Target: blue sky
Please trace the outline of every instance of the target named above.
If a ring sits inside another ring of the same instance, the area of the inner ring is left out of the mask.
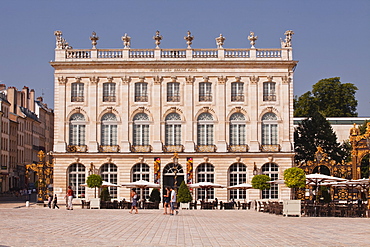
[[[189,29],[194,37],[192,48],[216,48],[215,39],[221,32],[226,39],[224,48],[251,48],[247,39],[250,31],[254,31],[258,38],[255,48],[278,48],[286,30],[293,30],[295,34],[292,41],[294,52],[294,59],[299,61],[294,78],[294,94],[298,96],[312,89],[312,85],[324,78],[341,77],[341,81],[354,83],[359,89],[356,96],[359,103],[358,110],[359,116],[370,116],[370,0],[312,0],[308,1],[298,0],[231,0],[227,1],[211,0],[166,1],[146,0],[107,0],[103,1],[91,0],[58,1],[2,0],[0,10],[0,81],[8,86],[16,86],[19,90],[25,85],[36,90],[36,95],[44,97],[49,106],[53,107],[53,70],[48,62],[54,59],[55,38],[53,34],[54,30],[61,30],[65,39],[75,48],[91,48],[89,37],[94,30],[100,38],[97,48],[123,48],[121,37],[125,32],[132,38],[131,48],[154,48],[153,36],[158,29],[163,37],[161,48],[185,48],[186,44],[183,38]]]

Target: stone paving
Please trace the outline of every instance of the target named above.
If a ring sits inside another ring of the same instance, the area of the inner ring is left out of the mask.
[[[4,202],[0,201],[0,246],[370,246],[370,218],[296,217],[286,217],[257,212],[252,210],[181,210],[178,216],[163,215],[163,210],[140,210],[138,214],[128,214],[129,210],[121,209],[82,209],[77,207],[72,211],[66,210],[63,205],[58,209],[51,209],[38,206],[33,202],[27,209],[24,202]]]

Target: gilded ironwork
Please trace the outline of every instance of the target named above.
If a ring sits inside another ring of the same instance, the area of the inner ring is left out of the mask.
[[[366,155],[370,153],[370,122],[368,122],[365,134],[361,135],[360,134],[359,130],[356,126],[356,124],[355,123],[352,129],[351,127],[350,134],[350,142],[352,146],[352,167],[353,179],[359,179],[360,177],[359,167],[361,166],[361,161],[364,157]]]
[[[216,152],[217,148],[216,145],[196,145],[195,147],[195,151],[197,152],[204,153]]]
[[[246,145],[229,145],[227,146],[228,152],[248,152],[249,148],[249,146],[245,144]]]
[[[26,177],[29,178],[29,174],[31,170],[35,171],[38,177],[37,184],[38,193],[37,198],[37,202],[42,203],[46,200],[46,195],[54,193],[53,192],[51,187],[49,186],[53,184],[53,162],[50,163],[49,160],[45,161],[45,157],[46,157],[45,153],[41,150],[40,150],[37,155],[39,158],[39,162],[35,164],[30,164],[26,165]]]
[[[68,145],[67,148],[67,152],[75,153],[78,152],[78,153],[83,152],[87,152],[87,145]]]
[[[260,145],[260,150],[263,152],[280,152],[281,148],[282,147],[278,144],[264,144]]]
[[[132,145],[130,149],[131,149],[131,152],[138,153],[148,153],[152,151],[152,146],[150,145]]]
[[[184,150],[184,146],[182,145],[163,145],[163,152],[170,153],[176,153],[183,152]]]
[[[114,153],[119,152],[120,148],[119,145],[99,145],[99,152],[106,153]]]

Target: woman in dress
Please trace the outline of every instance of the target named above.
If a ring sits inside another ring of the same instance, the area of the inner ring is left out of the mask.
[[[165,188],[165,192],[166,194],[164,196],[164,213],[162,214],[167,214],[167,208],[169,208],[170,200],[170,191],[168,187]]]
[[[135,214],[139,213],[138,212],[137,206],[138,196],[135,190],[133,188],[131,191],[132,204],[131,209],[129,212],[131,214],[133,210],[134,208],[135,210]]]

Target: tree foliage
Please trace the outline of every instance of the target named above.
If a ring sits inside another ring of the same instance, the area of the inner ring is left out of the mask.
[[[100,197],[102,201],[109,201],[111,198],[111,196],[110,196],[108,188],[104,188],[101,190]]]
[[[183,203],[187,203],[192,201],[192,196],[188,187],[183,180],[179,188],[178,193],[178,202]]]
[[[267,175],[256,175],[252,178],[251,183],[254,189],[258,189],[261,190],[268,189],[270,188],[270,184],[266,182],[270,181],[270,177]]]
[[[367,123],[370,122],[370,120],[365,120],[362,125],[359,126],[359,130],[361,135],[365,134],[366,133]]]
[[[297,99],[296,96],[294,100],[294,117],[306,117],[311,115],[317,111],[325,117],[357,117],[357,107],[358,103],[355,97],[356,90],[359,90],[353,83],[340,83],[340,77],[335,77],[333,78],[323,79],[314,84],[311,91],[306,92]]]
[[[149,201],[152,202],[160,202],[161,200],[160,192],[157,188],[153,188],[153,189],[150,195]]]
[[[102,179],[100,175],[94,174],[93,174],[88,177],[86,182],[88,187],[91,188],[95,188],[95,193],[94,195],[96,199],[96,188],[97,188],[101,187],[102,183]]]
[[[301,168],[293,167],[291,168],[289,168],[284,171],[284,175],[285,185],[290,188],[304,188],[306,183],[306,178],[305,173]]]
[[[332,128],[329,122],[318,112],[314,112],[311,116],[299,123],[294,132],[295,152],[296,152],[295,159],[296,162],[307,161],[314,161],[316,152],[319,145],[328,156],[330,158],[340,163],[346,155],[345,150],[341,148],[340,144],[337,141],[337,137]]]

